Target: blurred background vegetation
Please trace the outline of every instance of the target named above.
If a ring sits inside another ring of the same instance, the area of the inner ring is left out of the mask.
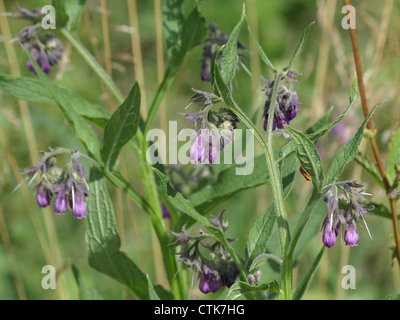
[[[21,178],[18,171],[38,161],[39,151],[58,146],[69,147],[79,146],[58,108],[48,104],[19,102],[0,90],[0,299],[78,299],[78,291],[71,270],[71,262],[78,267],[85,282],[96,289],[104,299],[134,299],[132,295],[117,282],[91,269],[87,262],[85,247],[85,221],[73,219],[72,214],[58,216],[50,209],[43,210],[37,207],[34,188],[24,186],[12,194]],[[276,1],[254,0],[203,0],[203,8],[207,23],[214,22],[228,35],[240,17],[243,1],[246,5],[251,25],[264,49],[278,68],[286,65],[298,43],[304,28],[312,21],[316,21],[304,52],[294,70],[303,73],[297,87],[302,104],[300,113],[291,125],[304,130],[327,111],[330,106],[334,106],[333,116],[342,112],[348,106],[349,92],[355,71],[348,31],[341,28],[343,2],[338,0],[292,0]],[[79,29],[79,38],[112,76],[125,96],[135,81],[140,80],[148,107],[167,63],[160,51],[159,26],[161,22],[156,10],[159,0],[137,0],[135,9],[131,0],[88,0]],[[304,299],[379,299],[389,294],[400,292],[399,266],[392,262],[393,228],[390,220],[371,215],[367,220],[373,239],[369,238],[365,228],[361,228],[359,246],[350,249],[339,242],[325,253],[321,264]],[[400,15],[400,4],[392,0],[359,0],[352,3],[357,8],[357,28],[369,103],[370,107],[384,99],[390,99],[374,116],[374,124],[378,130],[377,139],[385,161],[391,135],[399,126],[400,20],[394,18]],[[122,249],[156,282],[167,286],[157,241],[147,215],[130,202],[125,195],[110,186],[122,241]],[[117,104],[90,68],[60,33],[65,49],[64,57],[60,65],[52,70],[50,77],[59,84],[79,93],[90,102],[115,110]],[[240,239],[233,244],[242,257],[247,235],[257,215],[267,208],[271,201],[269,185],[241,192],[220,205],[211,213],[215,215],[225,208],[230,222],[229,237]],[[180,129],[187,123],[178,113],[184,110],[192,93],[191,88],[210,91],[209,83],[201,83],[200,74],[202,48],[198,46],[191,52],[166,98],[156,125],[165,129],[169,120],[177,120]],[[242,108],[250,114],[263,107],[262,77],[269,78],[270,74],[249,42],[247,33],[243,31],[239,40],[250,49],[249,68],[253,75],[251,79],[243,70],[238,73],[234,94]],[[1,17],[0,34],[0,73],[34,77],[26,68],[26,56],[14,45],[15,60],[5,51],[5,41],[9,41],[8,26],[13,37],[28,23],[16,19]],[[342,123],[337,135],[327,135],[319,143],[326,169],[336,151],[355,132],[363,119],[359,100]],[[289,217],[302,210],[310,195],[312,185],[297,174],[293,194],[286,200]],[[366,183],[366,189],[377,203],[387,201],[383,192],[356,163],[350,163],[343,174],[343,179],[356,179]],[[307,246],[294,271],[294,285],[302,279],[322,245],[319,233]],[[125,148],[123,155],[127,175],[134,186],[141,191],[140,173],[133,153]],[[13,12],[17,5],[30,9],[52,3],[44,0],[0,0],[0,11]],[[46,263],[57,267],[57,290],[43,290],[41,269]],[[348,264],[355,266],[357,274],[357,289],[343,291],[341,267]],[[189,295],[193,299],[223,299],[226,293],[225,289],[214,295],[201,295],[195,279]],[[265,281],[276,276],[272,267],[267,265],[262,270]],[[369,145],[364,141],[360,149],[372,160]],[[186,13],[191,9],[194,1],[185,0]],[[321,208],[321,223],[326,212]],[[260,115],[258,125],[263,126]]]

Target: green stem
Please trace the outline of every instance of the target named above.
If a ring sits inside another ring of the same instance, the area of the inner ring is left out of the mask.
[[[273,116],[268,118],[268,125],[267,140],[264,139],[252,122],[236,103],[230,93],[230,97],[224,101],[235,113],[248,128],[252,130],[263,149],[265,156],[270,178],[274,203],[276,209],[281,250],[283,259],[283,267],[281,273],[282,299],[292,299],[292,272],[291,265],[285,264],[286,255],[290,239],[289,225],[284,203],[283,190],[279,169],[279,167],[274,158],[272,150],[272,130]],[[278,90],[283,73],[280,73],[275,75],[274,86],[271,100],[271,104],[270,114],[274,115],[274,108]]]
[[[278,230],[280,238],[281,251],[283,259],[281,271],[281,283],[283,295],[282,299],[291,299],[292,295],[292,266],[290,261],[287,261],[287,251],[290,240],[289,228],[287,214],[284,205],[283,189],[278,165],[273,158],[273,153],[269,151],[268,155],[266,152],[267,163],[270,174],[270,177],[274,199],[275,206],[277,210],[278,224]],[[272,150],[272,137],[273,121],[275,117],[275,110],[278,92],[281,81],[284,75],[283,72],[275,74],[273,91],[271,96],[266,139],[267,150]]]
[[[159,240],[162,252],[164,262],[164,266],[170,283],[172,292],[176,299],[184,299],[187,295],[186,282],[182,275],[177,274],[178,268],[175,256],[169,249],[169,239],[162,216],[155,179],[150,165],[145,158],[147,146],[147,143],[141,130],[138,130],[136,134],[137,142],[142,149],[135,147],[134,149],[139,158],[141,164],[140,168],[146,195],[146,199],[139,195],[122,177],[110,172],[104,172],[105,176],[116,186],[122,190],[142,209],[148,213],[151,219],[153,227]],[[61,32],[70,42],[88,64],[105,84],[120,104],[124,103],[124,97],[119,89],[110,77],[78,39],[71,34],[68,30],[62,28]],[[170,84],[173,77],[166,76],[155,97],[150,111],[148,120],[146,124],[147,132],[155,116],[162,99]],[[131,145],[135,144],[132,141]],[[144,152],[139,151],[144,150]]]
[[[84,59],[93,70],[106,85],[117,100],[120,105],[124,102],[124,97],[119,89],[111,78],[103,68],[99,64],[93,57],[90,52],[86,49],[80,41],[70,33],[66,28],[61,29],[61,33],[65,36]]]

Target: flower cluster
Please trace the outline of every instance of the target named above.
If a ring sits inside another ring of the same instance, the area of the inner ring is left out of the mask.
[[[359,235],[356,225],[362,221],[365,225],[369,234],[369,231],[364,218],[364,215],[370,215],[373,207],[366,205],[367,201],[364,197],[364,195],[370,195],[363,191],[363,185],[358,184],[355,180],[340,182],[327,186],[328,190],[324,198],[327,205],[328,214],[324,220],[322,227],[322,240],[325,246],[329,248],[335,244],[337,237],[342,229],[344,229],[344,242],[351,247],[358,245]]]
[[[88,179],[86,171],[82,165],[76,159],[83,155],[77,150],[73,150],[58,148],[48,152],[44,152],[41,161],[32,167],[24,169],[22,173],[27,174],[31,184],[35,178],[39,178],[39,182],[36,187],[37,193],[37,204],[42,208],[49,206],[54,195],[53,209],[58,214],[65,214],[69,205],[72,210],[74,217],[80,219],[86,217],[87,209],[85,199],[89,193],[87,182]],[[56,166],[58,155],[69,154],[71,159],[66,165],[66,170]]]
[[[290,121],[296,117],[298,110],[300,106],[300,101],[296,91],[293,84],[299,81],[293,76],[301,74],[291,71],[289,71],[285,76],[277,91],[274,113],[273,126],[272,130],[279,129],[284,129],[284,124],[288,125]],[[266,86],[264,90],[267,97],[264,107],[264,115],[265,119],[264,124],[264,130],[267,131],[268,123],[269,113],[273,92],[274,85],[275,81],[271,81],[265,80]]]
[[[208,37],[204,42],[202,58],[201,80],[207,82],[211,81],[211,62],[214,54],[219,48],[227,43],[229,36],[219,30],[218,26],[214,23],[210,23],[208,27]],[[238,67],[242,67],[245,71],[249,73],[249,72],[243,61],[245,57],[244,51],[246,48],[239,42],[237,42],[238,53],[239,59]],[[222,50],[215,59],[218,65],[222,55]]]
[[[178,253],[180,256],[178,260],[185,267],[189,268],[198,273],[199,281],[199,290],[205,294],[210,292],[215,293],[222,287],[229,287],[233,285],[239,273],[239,269],[226,249],[222,244],[213,237],[202,232],[199,237],[190,236],[183,226],[182,233],[171,232],[179,239],[175,242],[174,247],[181,246],[182,250]],[[211,216],[210,220],[213,225],[225,233],[228,227],[228,221],[223,221],[223,212],[217,217]],[[227,241],[233,241],[231,238]]]
[[[228,109],[222,107],[217,110],[214,109],[215,104],[221,101],[215,94],[192,89],[197,93],[191,98],[191,103],[197,102],[202,104],[201,110],[191,114],[183,114],[188,121],[193,121],[197,130],[198,124],[200,124],[200,128],[197,133],[193,143],[189,151],[189,157],[193,163],[213,163],[218,159],[219,152],[223,150],[225,146],[232,142],[234,138],[234,129],[236,129],[236,125],[240,120],[233,112]]]
[[[15,40],[23,45],[29,52],[40,68],[47,74],[51,71],[51,66],[57,65],[62,56],[64,50],[61,41],[51,33],[47,32],[43,33],[42,30],[40,21],[43,17],[42,10],[38,8],[31,11],[23,8],[19,8],[19,13],[16,17],[29,21],[33,24],[24,28],[17,35]],[[28,60],[27,65],[30,71],[36,74],[32,61]]]

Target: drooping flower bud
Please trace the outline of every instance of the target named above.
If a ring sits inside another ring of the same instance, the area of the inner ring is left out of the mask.
[[[85,202],[84,196],[80,194],[75,194],[75,199],[74,197],[73,205],[72,209],[74,217],[78,219],[81,219],[86,217],[87,210],[87,206]]]
[[[54,202],[54,211],[59,214],[65,214],[68,208],[67,194],[64,192],[59,192],[56,197],[55,201]]]
[[[364,216],[371,214],[372,206],[365,205],[366,200],[364,196],[369,194],[365,193],[362,185],[353,180],[348,181],[339,182],[326,186],[328,190],[324,196],[324,200],[327,204],[327,209],[328,213],[322,225],[323,233],[322,238],[324,245],[329,248],[333,246],[340,231],[341,227],[346,228],[344,235],[344,242],[351,247],[358,245],[359,235],[356,225],[360,221],[364,222],[366,228],[371,238]]]
[[[44,186],[40,184],[38,187],[37,192],[37,202],[39,206],[39,207],[43,208],[49,206],[50,204],[51,197],[50,194],[51,194],[49,190],[47,190]]]
[[[330,230],[329,226],[326,226],[323,232],[322,239],[323,244],[327,247],[330,248],[335,244],[337,236],[335,231]]]
[[[351,247],[357,246],[358,244],[359,239],[359,235],[358,231],[356,227],[353,223],[350,223],[347,228],[344,234],[344,240],[347,245]]]

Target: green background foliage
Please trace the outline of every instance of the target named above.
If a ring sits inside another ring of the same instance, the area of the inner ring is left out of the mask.
[[[82,147],[62,114],[75,114],[73,110],[103,127],[110,116],[109,110],[115,111],[120,104],[110,94],[93,71],[60,33],[65,49],[65,60],[51,72],[50,78],[68,91],[54,87],[64,108],[63,113],[52,103],[56,98],[47,92],[41,92],[37,79],[26,69],[26,56],[19,47],[15,47],[22,76],[27,77],[22,98],[27,100],[35,137],[25,138],[25,124],[19,103],[5,90],[0,92],[0,207],[4,220],[0,219],[0,299],[19,299],[23,290],[29,299],[82,299],[100,296],[105,299],[137,299],[125,286],[136,285],[128,282],[137,277],[145,289],[138,297],[164,297],[169,296],[156,283],[168,287],[158,242],[147,215],[108,181],[105,185],[112,200],[116,221],[107,220],[107,216],[100,217],[110,224],[108,234],[113,253],[122,261],[133,264],[146,273],[130,275],[128,270],[118,282],[93,269],[95,252],[88,253],[85,242],[85,229],[91,226],[92,219],[76,220],[70,215],[58,216],[50,210],[39,210],[32,187],[10,193],[18,183],[12,169],[31,166],[29,149],[33,147],[32,138],[37,144],[36,153],[49,147]],[[249,0],[244,1],[251,26],[268,57],[277,68],[283,68],[292,56],[304,29],[311,21],[315,21],[302,55],[296,62],[295,71],[304,73],[296,87],[302,103],[298,117],[289,125],[304,132],[333,106],[331,121],[345,111],[349,104],[349,91],[355,76],[348,31],[341,29],[341,2],[337,0],[332,22],[326,22],[326,1],[296,0],[275,1]],[[339,242],[332,248],[325,250],[315,275],[302,299],[378,299],[400,291],[399,270],[392,267],[392,227],[389,219],[372,216],[366,219],[374,240],[370,239],[365,229],[361,227],[359,247],[349,249]],[[353,2],[357,9],[357,29],[371,107],[384,99],[390,99],[374,113],[373,119],[378,131],[377,140],[386,164],[392,165],[398,151],[395,147],[389,153],[389,145],[399,146],[399,74],[400,24],[393,18],[400,14],[399,4],[395,1],[387,27],[382,19],[389,1],[382,1],[382,6],[371,0]],[[239,239],[231,245],[242,258],[248,255],[255,259],[255,251],[265,250],[261,242],[253,243],[247,239],[255,222],[265,220],[269,251],[279,254],[278,234],[269,229],[270,221],[263,214],[272,202],[265,161],[262,156],[257,158],[255,172],[240,188],[241,192],[229,192],[237,177],[232,177],[232,184],[224,187],[232,170],[220,165],[213,167],[214,173],[224,170],[213,187],[216,192],[200,190],[192,194],[193,212],[217,214],[226,208],[225,217],[231,221],[227,237]],[[108,1],[108,24],[111,42],[112,77],[126,98],[137,80],[134,72],[127,1]],[[210,84],[200,82],[201,47],[197,46],[189,54],[165,98],[165,119],[157,115],[154,126],[163,128],[165,121],[178,120],[178,131],[187,124],[179,113],[184,111],[193,88],[211,92]],[[141,93],[148,109],[158,86],[154,2],[138,0],[137,5],[145,82]],[[320,226],[327,210],[320,199],[313,209],[294,254],[294,288],[298,286],[319,255],[321,248]],[[254,76],[251,80],[243,70],[237,72],[233,83],[235,99],[249,117],[262,107],[265,96],[261,90],[264,84],[260,77],[269,78],[273,75],[264,64],[253,63],[248,66]],[[77,30],[75,21],[69,25],[101,65],[105,65],[104,43],[100,1],[88,0]],[[331,163],[338,151],[357,131],[363,120],[359,99],[340,123],[339,135],[326,134],[318,143],[318,151],[324,163]],[[286,202],[292,233],[312,192],[312,183],[305,180],[298,172],[299,162],[291,156],[282,165],[297,171],[287,171],[293,190]],[[216,22],[224,33],[230,34],[239,21],[242,10],[242,0],[203,0],[202,8],[206,23]],[[352,161],[340,177],[359,179],[366,183],[368,192],[373,194],[373,202],[386,204],[385,196],[376,182]],[[142,187],[138,161],[130,148],[123,148],[121,155],[129,182],[142,194]],[[47,264],[55,264],[58,276],[57,290],[43,290],[41,286],[41,268]],[[357,269],[357,290],[343,290],[341,286],[341,268],[348,263]],[[170,31],[166,33],[165,58],[178,59],[179,52],[170,47],[176,34],[184,21],[169,25]],[[0,74],[11,74],[11,65],[5,50],[3,30],[0,39]],[[224,299],[228,289],[206,296],[199,292],[196,282],[189,290],[190,299]],[[264,283],[279,279],[277,263],[267,262],[262,267]],[[238,39],[251,49],[251,58],[257,58],[257,50],[252,48],[247,32],[243,27]],[[19,0],[19,5],[30,9],[50,3],[42,0]],[[13,36],[27,25],[24,21],[9,19]],[[184,16],[192,10],[194,1],[184,0]],[[0,86],[6,87],[13,79],[0,75]],[[82,106],[80,96],[96,108],[72,109]],[[367,158],[373,159],[364,141],[360,146]],[[14,10],[15,1],[5,0],[6,11]],[[106,192],[102,183],[94,179],[94,188]],[[90,124],[99,138],[103,140],[103,131]],[[96,265],[96,269],[106,268],[108,274],[113,272],[109,265]],[[200,227],[196,223],[188,233],[197,233]],[[258,127],[262,128],[261,111],[256,119]],[[276,142],[277,150],[285,141],[281,137]],[[329,177],[328,166],[324,164],[323,173]],[[185,223],[185,218],[179,218],[178,227]],[[394,170],[390,167],[390,177],[394,180]],[[95,204],[89,198],[89,209]],[[258,155],[262,151],[256,143]],[[97,145],[91,149],[101,151]],[[230,296],[237,296],[233,289]],[[191,106],[190,113],[197,107]],[[242,282],[236,285],[246,287]]]

